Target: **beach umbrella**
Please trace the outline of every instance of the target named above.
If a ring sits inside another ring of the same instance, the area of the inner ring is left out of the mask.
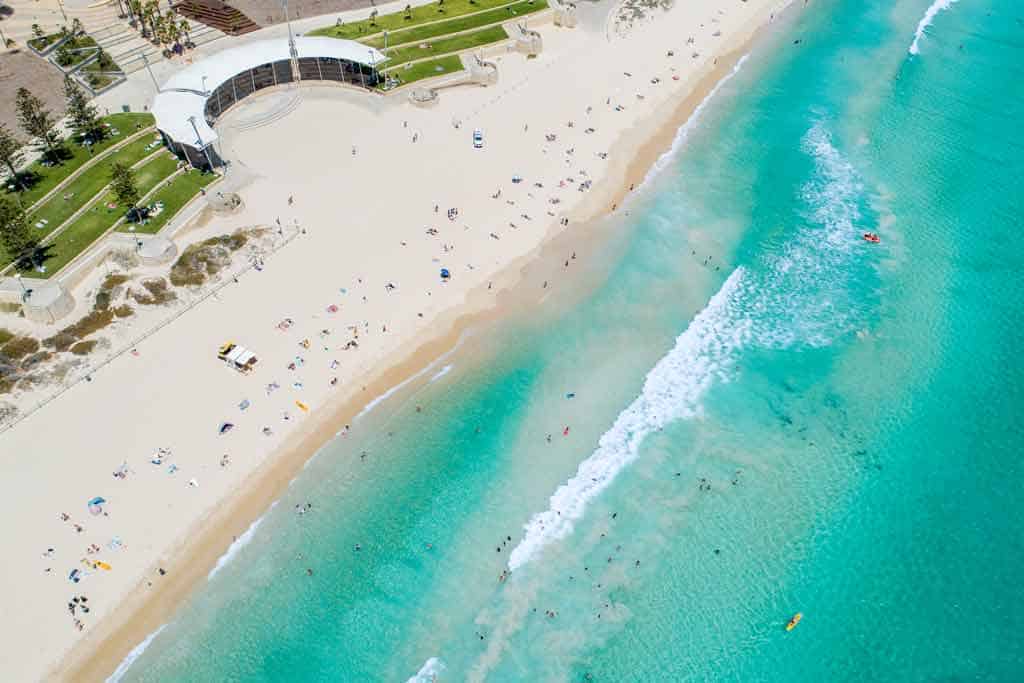
[[[223,422],[219,428],[219,434],[223,435],[224,434],[229,431],[234,427],[233,423]]]
[[[88,509],[91,514],[95,516],[101,514],[103,511],[102,506],[106,501],[101,497],[95,497],[87,502]]]
[[[448,269],[443,267],[440,271],[440,275],[442,279],[449,279],[450,277],[450,273]]]

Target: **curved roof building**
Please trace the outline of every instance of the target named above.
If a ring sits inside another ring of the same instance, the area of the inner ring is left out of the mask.
[[[377,83],[377,66],[387,60],[377,49],[352,41],[321,37],[298,37],[294,39],[297,54],[296,73],[293,69],[288,40],[284,38],[257,41],[225,50],[186,67],[164,83],[151,108],[157,127],[172,148],[185,154],[194,165],[204,165],[203,151],[219,137],[212,126],[219,116],[240,100],[261,89],[303,80],[322,80],[349,83],[362,87],[371,87]]]

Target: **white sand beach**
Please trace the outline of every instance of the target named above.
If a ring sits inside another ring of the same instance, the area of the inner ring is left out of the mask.
[[[2,523],[7,557],[0,574],[8,615],[0,627],[0,650],[7,680],[101,680],[167,616],[237,536],[258,517],[317,448],[336,433],[370,400],[436,358],[452,344],[463,316],[493,308],[498,292],[516,284],[518,270],[555,234],[586,242],[586,220],[615,209],[668,144],[677,126],[738,58],[754,33],[789,3],[785,0],[702,0],[681,3],[624,32],[586,20],[599,12],[582,12],[581,27],[570,30],[539,23],[545,50],[534,60],[509,51],[492,56],[501,74],[496,86],[445,88],[435,108],[415,108],[402,97],[381,97],[338,87],[304,87],[299,106],[277,122],[234,132],[230,124],[280,94],[264,95],[231,111],[218,125],[233,173],[252,175],[239,192],[245,207],[236,214],[207,218],[185,234],[184,243],[257,226],[295,238],[196,306],[0,436],[0,471],[7,512]],[[253,349],[260,360],[251,374],[236,373],[216,358],[217,347],[229,339]],[[70,599],[85,595],[89,612],[68,613]],[[96,495],[106,499],[102,514],[91,515],[86,503]],[[471,144],[474,129],[483,131],[483,149]],[[67,579],[74,568],[83,574],[78,584]],[[86,566],[99,560],[111,570]]]

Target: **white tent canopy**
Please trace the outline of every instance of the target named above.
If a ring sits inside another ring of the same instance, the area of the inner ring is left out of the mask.
[[[238,74],[262,65],[290,59],[288,40],[283,38],[255,41],[222,51],[195,63],[178,72],[165,83],[156,97],[151,108],[159,130],[174,140],[194,147],[205,146],[218,138],[217,134],[206,122],[204,109],[207,98],[218,86]],[[299,59],[320,57],[345,60],[373,67],[385,61],[386,57],[377,50],[353,41],[322,37],[296,37],[295,42]],[[199,141],[189,120],[192,116],[199,135]]]

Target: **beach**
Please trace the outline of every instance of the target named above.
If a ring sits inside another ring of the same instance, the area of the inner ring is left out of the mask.
[[[294,112],[263,127],[232,131],[232,117],[245,118],[245,103],[220,123],[225,156],[250,177],[238,191],[245,206],[234,215],[206,217],[184,235],[190,241],[258,227],[292,240],[181,316],[2,435],[0,468],[12,514],[4,521],[9,555],[3,584],[19,588],[6,602],[12,615],[0,632],[4,657],[13,680],[102,680],[139,643],[161,626],[237,537],[262,515],[319,448],[340,433],[359,431],[358,415],[368,403],[432,364],[455,346],[465,330],[519,301],[534,301],[558,280],[522,281],[522,269],[540,259],[584,269],[588,220],[628,209],[628,195],[670,145],[678,128],[743,57],[745,45],[787,2],[746,2],[727,7],[710,2],[673,8],[621,34],[593,21],[571,31],[540,24],[545,49],[535,60],[504,52],[488,56],[499,65],[499,83],[489,88],[462,87],[443,90],[432,110],[336,88],[306,87]],[[227,340],[245,345],[260,358],[252,374],[236,373],[217,359],[217,348]],[[67,605],[71,595],[89,597],[81,631],[74,627]],[[86,503],[96,495],[105,499],[101,513],[91,514]],[[67,582],[71,569],[84,571],[79,584]],[[483,134],[483,149],[471,145],[476,128]]]

